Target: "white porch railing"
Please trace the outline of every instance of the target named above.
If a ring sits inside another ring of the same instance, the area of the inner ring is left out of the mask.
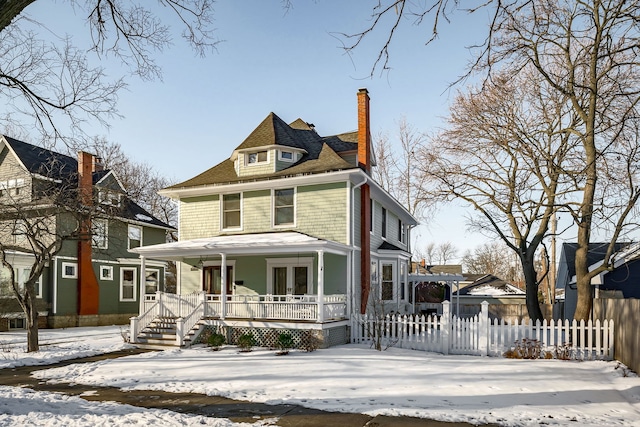
[[[177,318],[177,344],[181,344],[184,337],[195,325],[201,318],[212,317],[254,320],[313,321],[319,322],[331,320],[347,319],[346,304],[346,295],[325,295],[320,302],[317,295],[228,295],[223,303],[221,296],[208,294],[203,292],[184,295],[180,295],[158,292],[154,294],[145,295],[143,305],[144,313],[140,316],[131,319],[131,336],[132,340],[157,317],[170,317]],[[319,315],[321,308],[323,316]]]
[[[484,301],[480,315],[469,318],[459,318],[450,312],[449,302],[444,302],[442,316],[409,316],[389,315],[381,319],[358,315],[352,316],[351,343],[374,343],[380,338],[381,345],[393,345],[404,348],[437,352],[448,354],[458,354],[500,356],[507,350],[513,347],[515,342],[522,339],[537,340],[543,350],[552,351],[559,347],[568,351],[574,358],[584,360],[602,359],[609,360],[613,358],[614,326],[613,321],[578,322],[560,321],[526,322],[520,323],[488,319],[488,304]]]

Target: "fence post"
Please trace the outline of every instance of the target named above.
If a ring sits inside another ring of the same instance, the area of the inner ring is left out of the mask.
[[[478,318],[478,349],[481,356],[487,356],[488,352],[488,343],[489,327],[488,308],[489,304],[486,300],[481,303],[481,312]]]
[[[137,343],[138,327],[139,320],[136,316],[130,318],[130,326],[129,339],[130,343]]]
[[[442,306],[443,312],[440,321],[441,325],[442,343],[442,351],[445,355],[449,354],[450,344],[451,318],[450,305],[450,301],[443,301]]]
[[[182,347],[183,343],[184,322],[184,318],[180,317],[179,316],[176,320],[176,344],[178,347]]]

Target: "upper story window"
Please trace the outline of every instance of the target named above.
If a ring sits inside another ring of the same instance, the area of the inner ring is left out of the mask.
[[[142,227],[129,224],[128,227],[128,248],[131,249],[139,247],[142,245]]]
[[[398,219],[398,241],[402,243],[407,243],[405,242],[406,238],[406,230],[402,220]]]
[[[108,221],[105,219],[94,219],[92,222],[92,247],[100,249],[107,249],[108,245]]]
[[[5,195],[12,196],[17,196],[22,193],[21,188],[25,186],[25,181],[22,177],[17,179],[12,179],[5,181],[0,182],[0,197]]]
[[[295,153],[291,151],[285,151],[279,150],[278,153],[278,159],[282,161],[290,162],[294,162],[296,158]]]
[[[247,161],[247,165],[251,165],[265,163],[268,161],[268,151],[264,150],[262,151],[258,151],[250,153],[249,152],[246,156]]]
[[[11,297],[15,295],[11,281],[11,277],[10,270],[5,267],[0,267],[0,297]],[[13,268],[14,274],[14,278],[18,291],[22,294],[24,291],[25,286],[31,274],[31,267],[26,267],[18,266]],[[42,275],[36,279],[34,285],[35,295],[38,299],[42,297]]]
[[[373,232],[374,230],[374,207],[375,207],[373,199],[370,199],[370,203],[369,218],[370,232]]]
[[[274,220],[274,225],[278,226],[285,225],[291,225],[295,223],[295,206],[294,202],[295,196],[295,188],[290,188],[288,189],[278,189],[273,191],[273,202],[274,210],[273,214]]]
[[[120,207],[122,202],[122,194],[117,192],[105,190],[98,190],[98,202],[99,204],[115,206],[116,207]]]
[[[386,210],[383,206],[381,209],[381,236],[386,239],[387,233],[387,212]]]
[[[232,228],[241,228],[241,193],[235,193],[233,194],[226,194],[222,196],[222,223],[223,229]]]

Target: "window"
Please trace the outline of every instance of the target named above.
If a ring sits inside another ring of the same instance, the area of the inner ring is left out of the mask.
[[[105,219],[94,219],[92,222],[92,247],[100,249],[107,249],[108,245],[108,221]]]
[[[159,289],[159,270],[155,269],[145,269],[145,294],[155,294]]]
[[[4,267],[0,267],[0,296],[7,296],[11,297],[14,296],[13,287],[11,283],[11,279],[10,270]],[[16,266],[14,269],[14,279],[20,292],[24,290],[25,283],[28,281],[31,271],[31,267]],[[42,278],[38,277],[34,284],[36,298],[42,298]]]
[[[128,248],[131,249],[139,247],[142,245],[142,227],[133,225],[128,225]]]
[[[370,232],[373,232],[374,228],[374,207],[375,207],[373,199],[370,199],[370,210],[369,214],[370,226]]]
[[[100,280],[113,280],[113,267],[111,266],[100,266]]]
[[[407,263],[406,265],[405,261],[401,261],[400,264],[400,294],[401,292],[400,298],[402,301],[406,300],[406,279],[405,279]]]
[[[135,268],[121,268],[120,281],[120,301],[136,301],[136,287],[137,277]]]
[[[13,319],[9,319],[9,329],[26,329],[26,323],[24,318],[11,318]]]
[[[283,225],[291,225],[295,223],[295,210],[294,206],[295,190],[291,188],[289,189],[281,189],[273,191],[273,201],[274,211],[273,215],[274,219],[274,225],[278,226]]]
[[[122,195],[121,193],[105,190],[99,190],[98,195],[98,202],[101,204],[114,206],[118,207],[121,205]]]
[[[386,239],[387,231],[387,212],[386,210],[383,206],[381,209],[381,225],[382,229],[381,230],[381,236]]]
[[[312,258],[308,257],[302,258],[289,258],[267,259],[267,293],[275,295],[303,295],[313,293],[312,273],[313,271]]]
[[[295,160],[295,154],[291,151],[278,151],[279,155],[278,156],[279,160],[289,162],[294,162]]]
[[[382,267],[381,299],[384,301],[393,300],[393,283],[394,285],[393,276],[393,264],[383,264]]]
[[[247,164],[250,165],[255,164],[266,163],[268,160],[268,151],[264,150],[266,151],[259,151],[247,154]]]
[[[405,242],[406,236],[406,231],[403,223],[402,220],[398,219],[398,241],[402,243],[407,243]]]
[[[241,228],[241,193],[236,193],[234,194],[226,194],[222,196],[222,213],[223,217],[222,220],[224,229],[233,228]]]
[[[62,265],[62,278],[77,278],[77,265],[78,264],[74,263],[63,262]]]
[[[378,282],[378,265],[377,261],[372,261],[371,264],[371,272],[370,270],[371,278],[371,283],[373,284],[377,284]]]

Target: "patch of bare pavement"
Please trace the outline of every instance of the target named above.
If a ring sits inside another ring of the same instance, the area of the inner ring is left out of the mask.
[[[114,387],[92,386],[65,383],[53,384],[39,381],[30,374],[34,371],[81,363],[85,363],[138,354],[149,350],[129,349],[96,356],[69,360],[50,365],[21,367],[0,369],[0,384],[5,386],[26,387],[34,390],[58,393],[80,397],[89,401],[112,401],[145,408],[162,409],[183,413],[230,419],[235,422],[244,422],[253,423],[259,420],[272,420],[269,425],[284,427],[438,427],[468,427],[473,425],[468,423],[452,423],[412,417],[371,416],[359,414],[323,411],[290,404],[281,404],[273,405],[235,400],[226,398],[194,393],[177,393],[162,391],[124,391]],[[486,424],[485,427],[499,427],[494,424]]]

